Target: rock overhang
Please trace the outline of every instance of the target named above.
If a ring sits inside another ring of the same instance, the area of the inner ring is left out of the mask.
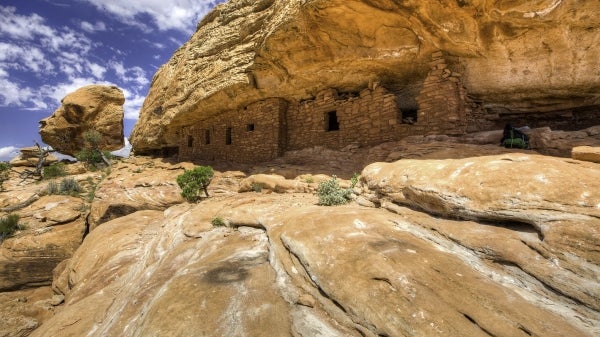
[[[462,74],[462,79],[469,92],[494,113],[505,111],[522,113],[551,111],[599,104],[600,75],[590,70],[597,69],[599,48],[595,42],[600,21],[590,14],[600,7],[591,0],[575,6],[558,0],[537,2],[446,1],[442,3],[429,1],[407,1],[400,3],[385,1],[288,1],[266,0],[253,3],[232,1],[219,6],[200,23],[195,34],[156,74],[131,140],[136,150],[144,151],[176,146],[179,128],[227,111],[236,109],[268,97],[278,97],[293,101],[312,98],[320,89],[329,88],[350,92],[362,90],[374,81],[379,82],[398,95],[399,101],[407,107],[416,108],[415,98],[428,72],[431,52],[442,49],[452,69]]]

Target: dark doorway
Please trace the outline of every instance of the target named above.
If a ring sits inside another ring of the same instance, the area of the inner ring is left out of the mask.
[[[230,127],[229,126],[226,130],[226,135],[225,144],[227,145],[231,145],[232,143],[232,128]]]
[[[205,145],[211,144],[210,143],[210,130],[205,130],[205,143],[204,141]]]
[[[188,147],[193,147],[194,139],[190,134],[187,139],[187,143]]]
[[[327,112],[325,117],[326,119],[326,126],[325,130],[328,131],[336,131],[340,129],[339,126],[339,122],[337,116],[337,112],[335,111],[329,111],[331,112]]]

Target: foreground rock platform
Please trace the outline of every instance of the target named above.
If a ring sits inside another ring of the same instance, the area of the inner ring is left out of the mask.
[[[56,313],[30,336],[167,336],[289,336],[594,336],[600,334],[600,256],[597,249],[600,230],[600,171],[597,164],[569,159],[553,158],[524,153],[507,153],[502,155],[442,160],[402,160],[391,163],[373,163],[364,169],[355,193],[374,207],[363,207],[356,203],[335,207],[317,206],[317,196],[294,189],[269,189],[262,192],[237,193],[234,184],[218,184],[225,192],[196,204],[181,203],[163,210],[142,210],[100,224],[86,238],[73,257],[57,267],[52,289],[65,297],[65,303],[54,309]],[[226,226],[214,227],[210,222],[219,217]],[[232,173],[226,177],[244,178],[242,174]],[[254,181],[264,181],[265,176],[250,177]]]

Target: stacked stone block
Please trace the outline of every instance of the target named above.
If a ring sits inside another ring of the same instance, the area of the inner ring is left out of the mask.
[[[441,51],[432,54],[431,69],[423,84],[423,88],[417,98],[417,102],[419,106],[418,119],[418,124],[425,127],[425,134],[463,134],[467,131],[467,126],[473,112],[473,102],[468,98],[466,90],[460,80],[461,74],[452,71],[448,66]]]

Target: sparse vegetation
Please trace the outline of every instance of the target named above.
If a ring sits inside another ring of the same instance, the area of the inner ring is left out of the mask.
[[[0,218],[0,242],[6,238],[11,236],[17,229],[21,229],[19,225],[20,216],[14,213]]]
[[[86,147],[76,154],[75,156],[77,160],[86,163],[90,169],[96,169],[106,164],[106,166],[110,166],[110,161],[114,156],[107,151],[101,151],[100,148],[102,136],[98,131],[92,130],[83,133],[83,137]]]
[[[255,192],[260,192],[258,193],[262,192],[263,187],[262,184],[255,182],[253,182],[252,185],[252,190]]]
[[[308,183],[311,184],[309,183],[314,183],[314,178],[312,177],[306,177],[305,179],[304,177],[304,182]]]
[[[49,179],[53,178],[60,177],[67,175],[65,168],[65,164],[61,162],[56,162],[44,168],[43,167],[42,175],[43,179]]]
[[[47,187],[47,194],[52,195],[76,195],[81,192],[82,192],[82,188],[80,186],[77,181],[72,178],[64,178],[59,184],[54,181],[50,182]]]
[[[320,183],[317,189],[317,193],[319,200],[319,205],[329,206],[347,204],[350,200],[350,196],[353,190],[350,188],[345,189],[339,186],[339,183],[335,174],[331,179]]]
[[[360,174],[358,173],[354,173],[350,180],[351,182],[351,188],[353,189],[357,184],[359,180]]]
[[[213,218],[211,222],[212,225],[216,227],[219,227],[226,226],[226,224],[224,220],[220,217],[216,216],[218,217]]]
[[[7,162],[0,162],[0,191],[3,191],[3,185],[4,181],[8,180],[11,167],[9,163]]]
[[[209,195],[207,189],[214,175],[212,167],[208,166],[198,166],[191,170],[185,170],[184,173],[177,177],[177,182],[182,191],[181,195],[187,200],[191,202],[194,202],[201,198],[201,193],[204,192],[207,198]]]

